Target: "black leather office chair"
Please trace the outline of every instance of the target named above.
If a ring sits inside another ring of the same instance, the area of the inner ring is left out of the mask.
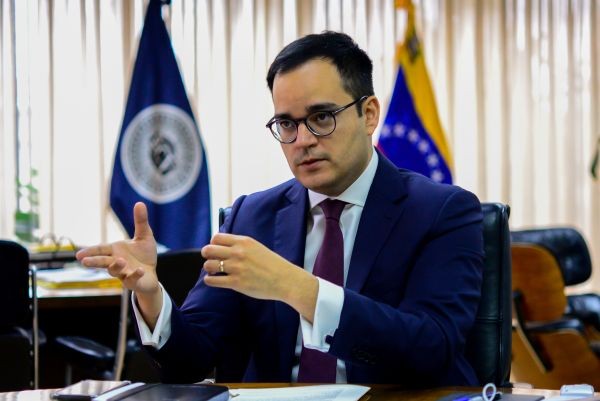
[[[119,344],[115,350],[88,338],[77,336],[62,336],[56,340],[65,352],[70,363],[79,367],[85,367],[85,373],[89,378],[106,379],[125,379],[137,381],[154,382],[159,381],[159,376],[154,368],[153,363],[135,337],[132,334],[126,344]],[[157,256],[157,277],[177,305],[181,305],[189,292],[199,278],[204,261],[199,249],[189,249],[166,252]],[[122,301],[129,303],[130,293]],[[122,314],[121,319],[127,320],[128,313]],[[124,360],[115,360],[115,356]],[[120,324],[128,325],[127,321]]]
[[[223,208],[220,208],[219,210],[218,221],[219,227],[222,226],[226,219],[230,214],[231,212],[231,207],[227,207]]]
[[[507,385],[510,373],[511,353],[511,332],[512,322],[510,232],[508,222],[510,210],[508,206],[498,203],[483,203],[482,208],[484,217],[483,222],[484,243],[486,255],[483,275],[482,296],[476,318],[475,325],[467,339],[466,352],[468,358],[475,370],[481,384],[492,382],[499,386]],[[231,212],[230,206],[219,210],[219,225],[222,225]]]
[[[15,242],[0,240],[0,273],[2,285],[0,292],[0,356],[0,392],[27,389],[33,388],[34,384],[33,345],[30,333],[26,330],[32,326],[29,293],[29,256],[27,250]]]
[[[483,274],[482,295],[476,318],[475,325],[467,339],[466,350],[466,355],[473,367],[481,384],[492,382],[498,386],[507,385],[509,380],[511,359],[511,335],[512,319],[510,234],[508,222],[510,211],[509,206],[498,203],[482,203],[484,247],[486,255]]]

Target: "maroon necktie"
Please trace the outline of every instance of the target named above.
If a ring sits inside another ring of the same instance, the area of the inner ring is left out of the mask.
[[[346,203],[339,200],[328,199],[320,203],[325,216],[325,234],[313,268],[313,274],[339,286],[343,286],[344,266],[344,252],[343,235],[340,228],[339,220]],[[337,359],[330,354],[303,347],[301,351],[298,382],[313,383],[336,383],[336,369]]]

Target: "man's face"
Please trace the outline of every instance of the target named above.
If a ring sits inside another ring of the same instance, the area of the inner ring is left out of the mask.
[[[304,123],[300,123],[296,142],[281,145],[289,166],[296,179],[304,186],[316,192],[331,196],[338,196],[358,178],[369,162],[372,151],[371,137],[377,124],[379,116],[379,103],[375,97],[371,96],[360,104],[363,113],[360,118],[355,105],[335,115],[336,121],[336,130],[329,136],[317,137],[310,132]],[[272,93],[275,111],[275,116],[295,119],[302,118],[317,110],[335,110],[356,100],[343,89],[341,78],[335,66],[327,60],[315,59],[307,62],[290,71],[275,76]]]

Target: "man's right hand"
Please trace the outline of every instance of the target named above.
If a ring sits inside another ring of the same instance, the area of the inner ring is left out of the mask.
[[[135,229],[133,239],[84,248],[77,253],[76,258],[85,266],[106,268],[110,275],[119,279],[125,287],[135,292],[140,310],[147,324],[152,328],[155,324],[162,307],[162,294],[156,273],[157,254],[156,249],[156,242],[148,222],[148,217],[146,205],[138,201],[133,208]]]

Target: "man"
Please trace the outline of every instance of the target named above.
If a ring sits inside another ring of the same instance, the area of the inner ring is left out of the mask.
[[[373,92],[371,59],[346,35],[332,32],[306,36],[285,47],[272,63],[267,78],[276,114],[267,124],[282,149],[295,178],[274,188],[237,199],[222,229],[201,252],[207,260],[200,279],[180,309],[174,305],[157,281],[155,244],[144,204],[134,206],[135,238],[81,250],[77,257],[87,266],[102,266],[133,290],[141,336],[159,366],[165,381],[191,382],[200,380],[215,367],[218,381],[401,383],[411,387],[478,384],[473,371],[463,354],[465,338],[473,324],[480,294],[483,253],[480,204],[474,195],[455,186],[437,184],[420,175],[396,168],[373,148],[371,137],[379,121],[380,105]]]

